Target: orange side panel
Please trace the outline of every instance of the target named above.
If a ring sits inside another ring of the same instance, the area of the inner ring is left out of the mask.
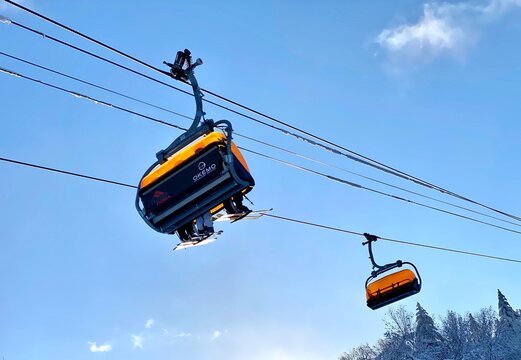
[[[250,171],[245,160],[242,155],[242,154],[235,144],[232,141],[232,151],[233,153],[238,159],[248,172]],[[223,205],[222,203],[217,206],[211,209],[211,211],[210,211],[212,215],[217,213],[223,209],[224,207],[224,203]],[[240,192],[244,195],[251,191],[252,187],[247,187]]]
[[[366,295],[366,299],[377,296],[379,292],[384,293],[404,284],[412,282],[416,277],[412,271],[408,269],[405,269],[386,276],[369,284],[367,288]]]
[[[153,183],[172,170],[196,154],[210,145],[220,142],[226,142],[226,137],[223,133],[215,131],[188,145],[168,158],[168,160],[164,163],[159,165],[155,168],[141,181],[140,188],[141,189]]]
[[[236,145],[235,145],[232,140],[232,152],[234,155],[249,173],[251,173],[250,172],[249,168],[242,154]]]

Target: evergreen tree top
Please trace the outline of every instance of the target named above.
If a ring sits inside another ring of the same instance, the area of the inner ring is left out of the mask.
[[[416,307],[416,315],[402,307],[395,309],[391,308],[388,316],[391,320],[385,320],[388,329],[375,346],[363,345],[340,357],[340,360],[436,360],[444,359],[459,360],[521,360],[521,311],[513,309],[504,295],[498,289],[498,313],[490,307],[484,308],[475,313],[462,316],[452,311],[448,311],[446,316],[442,317],[439,328],[425,309],[417,302]]]
[[[498,288],[498,308],[500,319],[502,318],[500,317],[514,317],[514,318],[519,316],[519,314],[515,311],[513,309],[508,302],[506,298],[501,292]]]

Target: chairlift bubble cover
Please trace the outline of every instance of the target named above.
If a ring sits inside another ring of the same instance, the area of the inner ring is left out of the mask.
[[[408,269],[404,269],[386,276],[373,282],[368,284],[366,288],[366,292],[367,306],[374,310],[413,295],[420,291],[421,287],[417,277],[414,272]]]
[[[142,178],[139,191],[139,197],[143,205],[144,214],[150,225],[160,232],[172,234],[181,226],[191,221],[209,211],[217,211],[223,208],[221,204],[237,193],[245,194],[253,188],[254,182],[244,158],[235,144],[231,143],[232,161],[231,165],[226,161],[227,139],[223,132],[213,131],[206,135],[198,138],[173,154],[163,163],[156,166]]]

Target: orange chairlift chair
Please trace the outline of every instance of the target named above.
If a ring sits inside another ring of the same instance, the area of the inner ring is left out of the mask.
[[[224,209],[228,212],[245,216],[250,211],[242,203],[242,197],[252,189],[255,183],[243,156],[232,140],[232,124],[226,120],[215,121],[204,118],[202,107],[202,94],[193,72],[194,68],[203,62],[199,59],[192,63],[190,51],[178,52],[174,64],[165,63],[171,67],[169,75],[192,86],[196,103],[196,115],[190,128],[165,149],[156,153],[157,161],[143,174],[138,187],[135,203],[138,212],[146,223],[156,231],[167,234],[177,234],[182,241],[176,249],[200,244],[215,234],[211,233],[201,234],[193,233],[191,237],[182,236],[180,232],[187,228],[195,230],[194,220],[209,213],[213,215]]]
[[[363,245],[368,245],[370,259],[373,267],[373,271],[365,283],[367,306],[374,310],[418,293],[421,289],[422,282],[418,271],[415,265],[409,262],[404,262],[400,260],[392,263],[381,266],[376,263],[373,256],[372,247],[372,242],[375,242],[379,237],[366,233],[363,234],[367,240]],[[400,268],[403,264],[411,266],[415,270],[406,269],[400,270],[375,280],[378,276],[388,272],[396,268]]]

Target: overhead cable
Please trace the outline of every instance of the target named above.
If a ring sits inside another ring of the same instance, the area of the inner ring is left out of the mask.
[[[386,166],[376,165],[369,161],[349,154],[354,152],[346,148],[347,153],[338,150],[282,128],[276,126],[207,99],[203,98],[204,101],[218,107],[278,131],[286,135],[290,135],[302,141],[312,145],[320,147],[332,153],[346,157],[351,160],[355,161],[393,175],[433,189],[435,188],[429,185],[425,185],[422,181],[416,180],[409,176],[393,169],[390,169]],[[45,39],[48,39],[75,50],[130,72],[134,74],[168,87],[172,89],[193,97],[193,94],[187,91],[133,69],[104,57],[76,46],[68,42],[59,39],[13,20],[10,18],[8,23],[40,36]],[[11,4],[20,8],[56,25],[83,37],[93,42],[94,39],[55,21],[23,6],[14,2],[6,0]],[[151,65],[146,66],[165,74],[163,71]],[[101,45],[105,48],[115,51],[113,47],[106,45]],[[132,60],[136,61],[137,59],[129,55],[122,55]],[[117,54],[126,54],[117,49]],[[95,43],[100,45],[103,43],[96,40]],[[138,64],[143,64],[142,60],[138,60]],[[202,91],[208,91],[205,89],[201,88]]]
[[[121,182],[106,179],[73,172],[59,169],[45,166],[39,165],[33,163],[25,162],[3,157],[0,157],[0,161],[6,162],[10,163],[38,169],[72,176],[94,181],[112,184],[124,187],[137,189],[137,186]]]
[[[287,166],[295,168],[299,170],[321,176],[332,181],[378,194],[383,196],[388,197],[411,204],[426,208],[443,213],[454,216],[471,221],[494,227],[503,230],[521,235],[521,231],[519,231],[501,226],[467,216],[446,210],[422,203],[399,196],[381,191],[355,183],[330,175],[323,173],[301,166],[282,160],[251,150],[239,147],[245,151],[275,161]]]
[[[508,261],[508,262],[521,263],[521,260],[517,259],[495,256],[486,254],[467,251],[444,247],[436,246],[414,242],[406,241],[378,236],[378,240],[381,240],[406,245],[422,247],[434,250],[445,251],[465,255],[481,257],[495,260]],[[321,224],[300,220],[298,219],[280,216],[268,213],[263,215],[269,217],[281,220],[300,224],[324,229],[342,233],[363,236],[363,233],[353,231]]]
[[[5,68],[0,67],[0,72],[13,76],[17,78],[22,78],[39,84],[48,87],[70,94],[77,98],[85,99],[94,103],[97,104],[117,109],[124,112],[155,122],[184,131],[186,130],[186,128],[149,116],[114,104],[95,98],[91,97],[87,95],[64,88],[41,80],[27,76]]]
[[[235,135],[260,144],[292,155],[306,160],[318,164],[342,171],[361,178],[389,187],[453,207],[457,208],[506,223],[521,227],[519,223],[510,221],[494,216],[472,209],[439,199],[414,191],[398,186],[355,172],[346,169],[335,165],[330,164],[282,147],[274,145],[264,141],[236,132]],[[35,63],[1,51],[0,54],[9,58],[32,66],[61,76],[119,96],[172,114],[192,121],[192,117],[185,115],[164,107],[147,102],[131,96],[93,83]]]
[[[365,190],[384,196],[437,211],[492,227],[521,235],[521,231],[511,229],[463,215],[425,204],[411,200],[354,183],[350,181],[316,171],[282,160],[239,146],[240,149],[297,169],[327,178],[327,179],[357,188]],[[186,131],[186,128],[167,122],[163,120],[146,115],[140,113],[111,103],[58,86],[9,70],[0,67],[0,72],[6,73],[13,76],[31,81],[63,92],[71,94],[76,97],[88,100],[94,103],[113,108],[141,117],[148,120],[181,130]]]
[[[230,108],[206,99],[202,99],[207,102],[236,114],[295,137],[305,142],[350,159],[401,178],[454,197],[519,221],[521,221],[521,217],[500,210],[456,193],[395,168],[375,160],[351,150],[345,147],[278,119],[229,99],[206,89],[202,88],[203,91],[220,99],[296,131],[300,132],[316,140],[313,140],[272,125]],[[86,39],[160,73],[165,75],[169,75],[169,73],[134,57],[128,54],[80,32],[46,16],[10,0],[4,0],[8,3],[56,25]],[[7,23],[15,25],[43,36],[95,57],[159,83],[163,84],[186,94],[191,95],[191,93],[166,83],[97,55],[35,30],[9,19]],[[337,150],[342,149],[344,152]]]
[[[137,186],[132,185],[99,177],[92,176],[60,169],[12,159],[3,157],[0,157],[0,161],[46,171],[72,176],[82,178],[88,180],[100,182],[127,188],[137,189]],[[465,255],[486,258],[494,260],[504,261],[516,263],[521,263],[521,259],[510,258],[490,255],[486,254],[467,251],[438,246],[383,237],[378,237],[379,240],[393,242],[399,244],[421,247],[434,250],[450,252]],[[272,214],[264,214],[264,216],[285,221],[296,223],[303,225],[315,227],[331,231],[360,236],[363,236],[363,233],[341,228],[321,224]]]
[[[157,105],[139,99],[117,91],[112,90],[106,87],[98,85],[93,83],[65,73],[33,62],[29,61],[7,53],[0,51],[0,55],[4,56],[9,58],[32,66],[61,76],[93,87],[125,98],[160,110],[170,113],[177,116],[192,120],[194,118]]]

